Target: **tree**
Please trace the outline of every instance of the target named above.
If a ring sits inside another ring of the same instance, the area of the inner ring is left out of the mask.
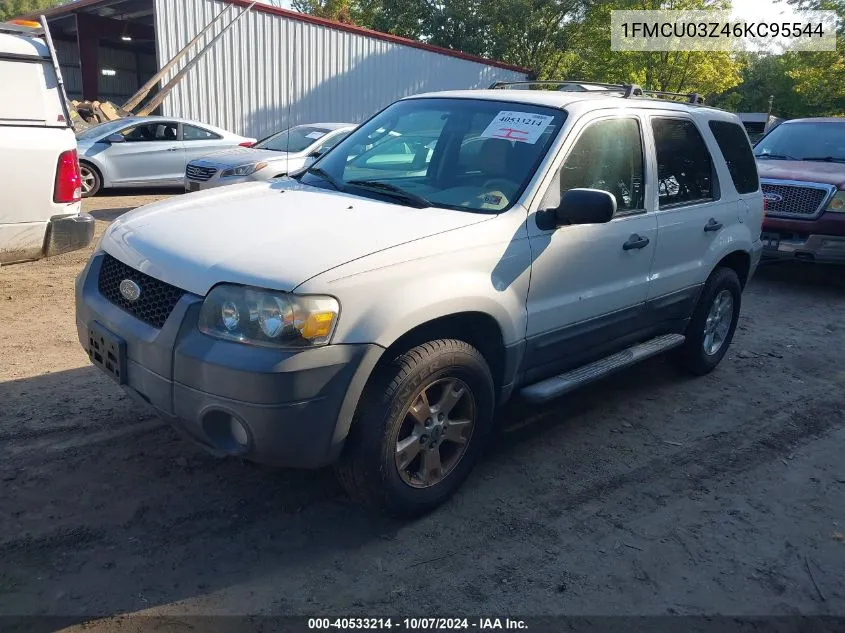
[[[294,10],[343,23],[351,24],[355,22],[353,18],[353,11],[352,0],[292,0],[292,6]]]
[[[606,2],[593,3],[576,32],[578,55],[570,59],[567,75],[581,79],[614,83],[619,82],[636,83],[647,89],[684,93],[695,92],[706,95],[722,93],[740,83],[741,60],[734,54],[724,51],[662,51],[658,52],[640,51],[612,51],[610,40],[610,19],[612,10],[663,9],[726,9],[730,4],[725,0],[614,0]]]
[[[795,91],[807,104],[812,112],[817,115],[845,115],[845,0],[787,0],[793,5],[802,10],[836,10],[838,21],[838,33],[836,50],[827,52],[795,52],[784,54],[784,64],[787,74],[794,82]]]
[[[3,0],[0,3],[0,21],[6,21],[19,16],[30,14],[64,4],[68,0]]]

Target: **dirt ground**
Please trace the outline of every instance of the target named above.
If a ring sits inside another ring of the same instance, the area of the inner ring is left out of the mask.
[[[704,379],[680,378],[662,358],[616,376],[549,407],[510,406],[501,415],[503,429],[487,457],[453,501],[426,518],[407,524],[372,515],[348,502],[329,472],[273,471],[234,460],[218,460],[187,444],[90,365],[75,336],[72,285],[88,251],[0,269],[0,614],[53,614],[94,617],[118,613],[375,615],[716,614],[845,614],[845,324],[844,269],[782,265],[761,268],[747,292],[736,340],[719,370]],[[161,196],[100,196],[84,205],[99,218],[98,231],[123,211]]]

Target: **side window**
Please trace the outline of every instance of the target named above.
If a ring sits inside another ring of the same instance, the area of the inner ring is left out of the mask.
[[[183,124],[183,141],[212,140],[222,139],[220,135],[198,127],[186,124]]]
[[[743,194],[755,192],[759,187],[759,182],[756,164],[748,137],[740,125],[733,123],[721,121],[710,121],[709,126],[723,155],[733,182],[738,193]]]
[[[716,199],[716,185],[712,159],[704,140],[693,122],[687,119],[655,118],[652,121],[658,167],[658,198],[660,207],[700,202]]]
[[[161,123],[150,123],[138,125],[124,130],[120,132],[125,138],[127,142],[153,142],[157,141],[168,142],[172,142],[177,140],[177,134],[178,124],[170,122],[163,122]]]
[[[614,195],[617,201],[617,216],[644,210],[644,166],[642,136],[638,120],[631,118],[615,118],[594,122],[583,131],[571,149],[542,203],[544,209],[558,206],[563,194],[570,189],[581,188],[601,189]]]

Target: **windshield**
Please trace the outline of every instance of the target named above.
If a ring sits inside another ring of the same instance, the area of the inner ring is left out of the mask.
[[[562,110],[518,103],[471,99],[422,98],[399,101],[360,126],[310,169],[299,176],[302,182],[319,187],[339,189],[353,194],[395,201],[417,207],[430,206],[484,212],[499,212],[511,207],[519,198],[551,145],[566,116]]]
[[[757,144],[754,149],[755,156],[765,159],[812,160],[845,161],[845,119],[841,122],[800,122],[783,124],[774,129]]]
[[[100,124],[80,132],[75,135],[78,140],[91,140],[103,138],[117,132],[119,130],[128,125],[127,120],[118,120]]]
[[[305,150],[332,130],[316,126],[297,126],[292,128],[279,132],[257,143],[253,148],[284,152],[298,153]]]

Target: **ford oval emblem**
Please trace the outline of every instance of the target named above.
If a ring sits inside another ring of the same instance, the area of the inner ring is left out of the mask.
[[[784,199],[781,195],[774,193],[765,193],[763,197],[767,202],[771,202],[775,203],[780,202]]]
[[[129,279],[124,279],[119,286],[119,290],[122,296],[127,300],[132,302],[137,301],[141,294],[141,288],[137,283]]]

